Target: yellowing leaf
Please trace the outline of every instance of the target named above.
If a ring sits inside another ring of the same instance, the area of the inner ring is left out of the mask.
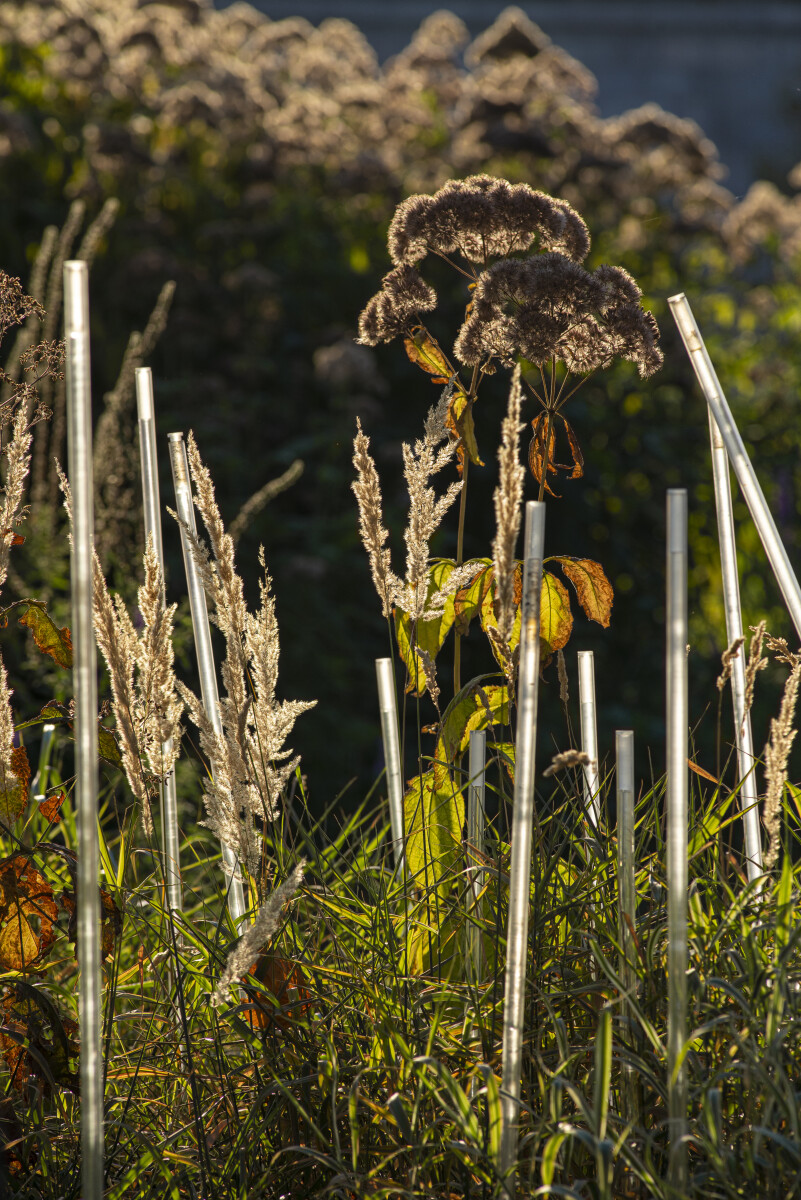
[[[25,810],[28,803],[31,774],[30,766],[25,748],[21,746],[13,748],[11,756],[11,769],[12,777],[4,780],[5,786],[0,792],[0,822],[7,827],[12,826],[17,819]]]
[[[414,626],[410,618],[403,610],[396,608],[394,614],[396,635],[399,651],[409,676],[406,691],[421,697],[426,691],[425,675],[417,650],[418,648],[428,653],[433,663],[447,636],[454,621],[454,599],[452,595],[445,602],[443,615],[428,621],[418,620]],[[429,570],[427,601],[444,586],[454,568],[452,560],[439,560]]]
[[[439,772],[436,784],[433,769],[410,780],[404,800],[405,834],[405,852],[407,867],[413,878],[416,886],[427,890],[432,887],[440,887],[444,878],[456,863],[461,854],[461,836],[465,817],[463,797],[447,772]]]
[[[52,888],[24,854],[16,854],[0,862],[0,970],[25,971],[38,964],[48,953],[54,941],[53,926],[58,914]]]
[[[544,572],[542,582],[540,624],[540,635],[545,644],[544,650],[547,656],[564,647],[568,641],[572,630],[573,621],[567,589],[561,581],[548,572]]]
[[[98,749],[99,757],[115,768],[122,771],[124,768],[117,740],[113,731],[98,723]]]
[[[37,601],[26,601],[27,607],[19,619],[19,623],[31,629],[37,647],[44,653],[48,655],[59,665],[66,668],[71,668],[73,664],[73,650],[70,631],[68,627],[59,628],[48,613],[44,605]]]
[[[472,406],[468,404],[467,395],[461,390],[455,392],[450,404],[446,421],[447,428],[463,441],[457,452],[459,461],[459,475],[463,473],[465,449],[471,461],[478,465],[484,465],[479,456],[472,413]]]
[[[422,327],[418,326],[409,337],[404,338],[404,344],[409,359],[427,373],[436,376],[448,379],[452,373],[451,367],[438,344],[432,339]]]
[[[482,687],[480,677],[465,686],[451,702],[443,715],[441,730],[437,746],[437,760],[450,763],[468,747],[470,732],[498,724],[509,724],[508,693],[505,685],[490,685]]]
[[[609,627],[614,596],[613,589],[600,564],[592,560],[559,556],[552,560],[559,562],[565,575],[574,586],[580,604],[588,618],[599,623],[603,628]]]
[[[522,569],[519,563],[515,570],[514,581],[513,601],[516,607],[509,642],[509,648],[513,652],[519,641],[521,625]],[[480,610],[480,615],[482,627],[486,633],[490,627],[497,627],[497,588],[493,577],[491,588],[486,591],[483,597]],[[504,666],[496,652],[495,645],[490,639],[490,645],[500,666]]]

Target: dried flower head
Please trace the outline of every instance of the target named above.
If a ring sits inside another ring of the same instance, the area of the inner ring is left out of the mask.
[[[801,662],[797,662],[793,667],[785,685],[778,718],[771,721],[770,739],[764,750],[765,772],[767,787],[763,811],[763,819],[769,838],[769,844],[764,857],[764,868],[769,871],[775,864],[779,854],[783,795],[789,754],[797,732],[794,722],[799,685],[801,681]]]
[[[554,775],[558,772],[567,769],[574,768],[579,766],[586,767],[590,765],[592,761],[586,752],[570,749],[556,755],[552,758],[551,763],[543,772],[543,777],[549,777]]]
[[[733,641],[730,645],[723,653],[721,660],[722,666],[722,670],[716,682],[717,688],[721,693],[732,673],[732,665],[745,641],[744,637],[739,637]]]
[[[430,253],[447,256],[458,252],[470,262],[485,264],[490,258],[526,251],[539,239],[539,249],[559,251],[571,259],[582,261],[590,249],[589,233],[581,217],[565,201],[557,200],[522,183],[515,185],[482,173],[463,180],[450,180],[433,195],[412,195],[399,205],[389,228],[388,243],[391,259],[397,264],[415,264]]]
[[[475,288],[472,310],[460,331],[453,351],[458,359],[469,366],[481,365],[494,357],[511,366],[519,354],[535,364],[562,361],[570,372],[584,373],[609,365],[616,356],[635,362],[644,377],[659,369],[664,359],[658,347],[659,332],[653,316],[639,305],[641,293],[633,278],[620,267],[602,266],[592,273],[562,254],[548,253],[524,260],[512,259],[499,261],[482,273]]]
[[[388,342],[400,334],[409,332],[414,325],[419,324],[420,314],[437,308],[437,297],[435,291],[429,287],[413,267],[402,264],[383,277],[381,290],[369,300],[359,318],[359,344],[373,346],[381,342]]]

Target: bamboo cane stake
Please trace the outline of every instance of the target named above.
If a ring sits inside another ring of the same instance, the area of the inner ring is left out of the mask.
[[[166,607],[164,560],[162,535],[152,376],[150,368],[136,368],[135,373],[145,533],[152,538],[162,577],[162,604]],[[180,842],[177,809],[175,770],[173,765],[160,785],[164,872],[168,907],[172,912],[181,912],[183,908],[182,885],[180,869]],[[172,738],[163,744],[163,752],[167,762],[172,758]]]
[[[403,800],[403,780],[398,727],[398,719],[393,664],[391,658],[376,659],[376,668],[380,715],[390,814],[394,859],[398,876],[402,878],[405,871],[405,846]]]
[[[81,1041],[80,1064],[81,1094],[81,1185],[83,1200],[102,1200],[104,1163],[103,1095],[99,863],[97,819],[98,774],[96,654],[93,615],[93,492],[88,271],[86,263],[74,260],[65,262],[63,270],[66,358],[66,389],[68,416],[68,466],[72,500],[71,590],[72,596],[73,682],[75,697],[75,792],[77,811],[78,869],[78,931],[77,950],[80,967],[79,998]]]
[[[480,861],[484,857],[486,819],[485,796],[486,730],[474,730],[470,732],[469,747],[469,769],[467,820],[468,855]],[[483,939],[482,932],[478,925],[471,921],[468,927],[468,955],[472,970],[474,983],[479,984],[483,974]],[[469,885],[472,896],[471,906],[475,920],[481,920],[483,904],[480,897],[484,886],[484,871],[474,863],[468,870]]]
[[[667,826],[668,942],[668,1097],[670,1140],[669,1179],[677,1191],[683,1191],[687,1172],[687,1088],[685,1067],[678,1065],[686,1038],[687,1008],[686,972],[688,959],[687,931],[688,858],[687,853],[688,803],[688,728],[687,621],[687,492],[683,489],[669,489],[667,495],[667,680],[666,697],[667,719]]]
[[[585,795],[585,808],[589,817],[594,835],[598,835],[600,828],[600,787],[598,767],[597,723],[595,691],[594,656],[592,651],[578,651],[578,664],[580,715],[582,750],[589,756],[589,762],[584,765]]]
[[[181,540],[193,628],[203,706],[216,733],[222,737],[223,732],[219,706],[219,698],[205,593],[199,577],[186,532],[181,527]],[[197,532],[186,448],[182,431],[168,434],[171,467],[178,515],[191,532]],[[235,924],[239,924],[245,913],[244,892],[236,854],[225,842],[221,842],[223,868],[226,878],[228,907]]]
[[[518,691],[518,717],[515,756],[514,802],[506,962],[501,1094],[501,1118],[502,1122],[499,1167],[509,1197],[513,1198],[516,1190],[515,1167],[518,1144],[518,1118],[522,1065],[522,1041],[524,1014],[534,802],[534,780],[539,666],[540,662],[540,620],[545,511],[544,502],[526,502],[524,565]]]
[[[745,657],[741,647],[731,662],[731,682],[740,787],[739,800],[743,815],[747,873],[749,881],[759,880],[762,873],[762,853],[751,721],[745,706]],[[729,646],[743,636],[735,535],[728,458],[724,442],[711,410],[708,411],[710,435],[727,635]]]
[[[759,483],[686,297],[682,292],[669,298],[668,302],[699,382],[724,443],[731,463],[799,638],[801,638],[801,588],[771,514]]]
[[[620,974],[629,995],[633,994],[637,982],[634,932],[636,928],[635,856],[634,837],[634,773],[633,730],[618,730],[616,736],[617,831],[618,869],[618,933],[621,950]],[[624,1072],[624,1116],[627,1121],[639,1119],[638,1091],[636,1078],[630,1065],[626,1065]],[[634,1029],[633,1009],[627,999],[624,1003],[623,1010],[631,1042]]]

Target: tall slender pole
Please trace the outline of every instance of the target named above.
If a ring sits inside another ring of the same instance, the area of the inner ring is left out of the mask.
[[[402,879],[405,869],[405,845],[403,799],[403,780],[394,674],[392,658],[376,659],[376,668],[380,715],[390,814],[394,857],[397,875]]]
[[[722,438],[741,490],[748,506],[797,633],[801,639],[801,588],[770,511],[686,297],[681,293],[669,298],[668,302],[699,382]]]
[[[71,593],[75,707],[75,792],[77,811],[78,864],[78,927],[77,950],[80,968],[79,1005],[81,1039],[80,1068],[81,1090],[81,1187],[83,1200],[102,1200],[104,1164],[103,1067],[101,1052],[101,971],[98,812],[97,702],[96,657],[93,615],[93,492],[88,270],[85,261],[67,261],[63,267],[68,425],[68,466],[72,500]]]
[[[621,951],[620,973],[628,995],[633,994],[637,983],[635,934],[636,926],[635,853],[634,840],[634,763],[633,730],[618,730],[616,734],[616,785],[618,872],[618,934]],[[638,1116],[638,1092],[636,1076],[631,1066],[627,1064],[624,1069],[624,1119],[636,1120]],[[633,1010],[628,998],[623,1002],[623,1013],[628,1035],[626,1040],[631,1043],[634,1030]]]
[[[499,1166],[509,1198],[514,1197],[516,1182],[513,1170],[517,1159],[519,1106],[522,1068],[522,1049],[530,893],[530,883],[534,806],[534,781],[539,667],[540,663],[540,622],[545,513],[544,502],[526,502],[522,608],[518,689],[518,717],[515,756],[514,802],[511,856],[502,1062],[501,1107],[502,1123]]]
[[[666,699],[667,721],[667,814],[668,958],[668,1084],[670,1143],[669,1174],[671,1184],[680,1192],[684,1190],[687,1171],[687,1091],[685,1066],[678,1066],[687,1034],[687,998],[686,975],[688,956],[687,940],[688,836],[688,753],[687,594],[687,492],[683,489],[669,489],[667,495],[667,678]]]
[[[215,667],[205,593],[199,577],[186,533],[182,527],[181,539],[194,636],[203,706],[215,730],[221,737],[223,732]],[[181,431],[168,434],[170,458],[178,516],[192,532],[196,532],[195,516],[184,436]],[[243,886],[236,854],[225,842],[221,842],[223,868],[226,878],[228,907],[235,924],[241,921],[245,913]]]
[[[480,921],[482,906],[481,895],[484,885],[484,872],[480,866],[475,865],[475,859],[481,860],[484,854],[486,817],[485,800],[486,730],[472,730],[469,739],[469,768],[467,822],[468,857],[474,859],[473,865],[468,867],[468,875],[471,898],[470,902],[473,917]],[[472,920],[468,926],[468,956],[475,985],[479,983],[483,974],[483,936],[479,926]]]
[[[743,815],[747,873],[750,881],[758,880],[762,873],[762,854],[754,755],[750,714],[745,708],[745,657],[741,647],[731,662],[731,681],[740,788],[739,799]],[[710,438],[718,528],[727,637],[729,645],[742,638],[743,633],[728,457],[723,439],[712,412],[709,408]]]
[[[150,368],[136,368],[135,373],[145,532],[152,539],[162,578],[162,604],[166,607],[165,574],[162,535],[152,376]],[[183,910],[182,886],[180,868],[180,849],[175,772],[174,764],[166,774],[160,786],[164,869],[168,908],[175,913]],[[171,737],[163,745],[164,761],[171,761],[173,748]]]
[[[593,833],[597,836],[600,828],[600,787],[598,765],[597,722],[595,690],[594,657],[593,651],[578,651],[578,669],[582,750],[589,756],[589,762],[584,766],[585,792],[585,808],[593,829]]]

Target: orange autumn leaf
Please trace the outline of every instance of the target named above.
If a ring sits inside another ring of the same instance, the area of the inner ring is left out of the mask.
[[[37,966],[48,954],[55,940],[54,927],[58,911],[52,888],[24,854],[16,854],[0,862],[0,970],[25,971]]]
[[[19,618],[19,623],[30,629],[37,647],[62,667],[71,668],[73,664],[73,649],[69,627],[59,628],[48,613],[44,605],[38,602],[28,601],[26,610]]]
[[[4,781],[7,785],[0,793],[0,820],[6,827],[10,827],[25,810],[28,803],[31,770],[26,751],[22,745],[13,749],[11,755],[11,771],[17,782],[13,783],[5,777]]]
[[[246,984],[252,976],[259,981],[275,998],[280,1008],[273,1006],[270,1002],[260,998],[257,992],[251,992],[251,1002],[246,1008],[246,1013],[252,1028],[268,1029],[275,1025],[285,1029],[311,1008],[312,993],[306,984],[305,978],[299,965],[275,955],[268,953],[261,956],[242,980]]]
[[[66,798],[66,794],[62,789],[39,803],[39,811],[48,823],[58,823],[61,819],[61,808]]]

